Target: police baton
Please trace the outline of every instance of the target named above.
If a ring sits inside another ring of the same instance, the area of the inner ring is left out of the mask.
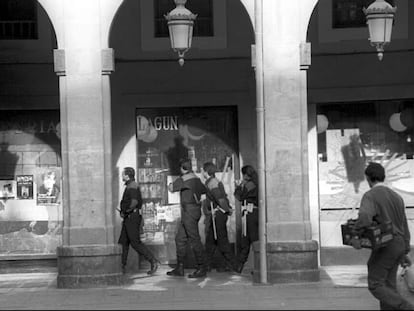
[[[247,235],[247,224],[246,220],[247,214],[247,210],[246,201],[244,201],[244,205],[242,205],[242,236],[246,237]]]
[[[210,202],[211,210],[212,219],[212,223],[213,229],[214,239],[217,240],[216,222],[215,219],[215,210],[213,206],[213,202]]]

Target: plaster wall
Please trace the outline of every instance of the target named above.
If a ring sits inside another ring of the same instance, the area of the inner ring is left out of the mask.
[[[301,3],[297,1],[263,1],[263,29],[267,30],[263,34],[264,83],[266,162],[266,206],[268,223],[267,228],[267,242],[284,241],[302,241],[311,239],[309,213],[307,202],[307,144],[303,137],[307,130],[306,107],[306,95],[301,91],[306,88],[305,72],[300,71],[300,59],[299,46],[303,38],[302,23],[291,18],[301,10]],[[272,12],[282,12],[286,14],[278,14],[277,20],[273,17]]]

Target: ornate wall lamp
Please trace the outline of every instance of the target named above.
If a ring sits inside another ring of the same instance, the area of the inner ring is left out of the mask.
[[[193,32],[193,27],[195,18],[196,19],[197,15],[188,10],[185,6],[187,0],[174,0],[176,7],[172,11],[165,15],[168,25],[171,44],[172,49],[176,52],[178,52],[180,66],[184,66],[184,55],[191,47]]]
[[[363,8],[364,13],[365,13],[370,36],[369,39],[372,46],[375,46],[378,53],[378,57],[381,62],[382,59],[385,45],[390,43],[393,23],[395,13],[397,8],[392,6],[387,2],[383,0],[376,0],[367,7],[369,8]]]

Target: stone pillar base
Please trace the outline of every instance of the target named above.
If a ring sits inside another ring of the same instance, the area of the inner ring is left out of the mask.
[[[57,264],[58,268],[57,285],[58,288],[83,288],[98,287],[110,285],[122,285],[121,256],[121,247],[118,245],[84,245],[82,246],[65,246],[57,248]]]
[[[318,265],[318,243],[315,241],[290,241],[288,242],[271,242],[267,243],[267,275],[268,283],[288,283],[311,282],[318,282],[320,279],[320,273]],[[254,261],[253,282],[258,283],[260,282],[260,263],[259,242],[253,243],[254,257]]]

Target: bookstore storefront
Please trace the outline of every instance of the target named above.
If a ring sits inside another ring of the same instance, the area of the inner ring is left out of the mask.
[[[11,258],[30,255],[47,255],[56,256],[56,247],[62,244],[62,230],[61,169],[61,153],[59,115],[59,110],[3,110],[0,117],[0,248],[0,256],[4,258]]]
[[[401,195],[405,201],[410,231],[414,232],[414,100],[384,100],[380,101],[372,101],[345,103],[326,103],[317,105],[318,157],[320,225],[321,247],[335,247],[342,246],[342,240],[340,226],[349,219],[357,217],[360,201],[363,194],[370,188],[365,180],[364,170],[367,163],[372,161],[380,163],[386,168],[386,185]]]
[[[144,224],[142,232],[142,240],[154,250],[162,263],[175,263],[176,258],[175,243],[175,235],[177,223],[180,217],[180,202],[179,193],[169,193],[166,186],[180,175],[179,162],[182,158],[190,158],[193,171],[204,181],[201,171],[204,162],[212,162],[216,164],[218,171],[216,177],[223,183],[231,205],[235,208],[234,195],[234,180],[239,175],[238,155],[237,106],[223,106],[217,107],[145,108],[136,108],[137,166],[137,179],[139,183],[143,199],[143,212]],[[228,223],[229,239],[232,244],[236,242],[236,211],[229,219]],[[200,234],[203,242],[205,237],[203,217],[199,221]],[[187,253],[191,256],[191,252]]]

